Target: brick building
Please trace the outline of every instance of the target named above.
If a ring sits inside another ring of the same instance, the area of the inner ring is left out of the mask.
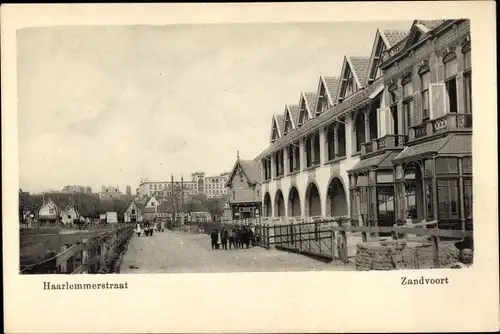
[[[394,220],[409,217],[416,220],[439,220],[441,224],[458,223],[463,227],[467,220],[472,218],[472,186],[471,153],[472,119],[470,56],[470,22],[466,20],[441,20],[429,21],[415,20],[408,31],[377,30],[370,55],[366,57],[346,55],[338,77],[320,76],[317,92],[301,93],[298,105],[286,105],[284,114],[272,116],[270,144],[256,159],[261,165],[263,215],[268,217],[319,216],[349,216],[363,224],[393,224]]]

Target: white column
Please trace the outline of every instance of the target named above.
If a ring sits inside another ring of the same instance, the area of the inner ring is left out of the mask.
[[[284,151],[283,155],[284,171],[284,175],[288,175],[289,171],[290,173],[289,162],[289,156],[288,147],[286,147],[282,150]]]
[[[303,171],[306,165],[305,162],[305,156],[306,158],[305,151],[305,139],[303,138],[299,140],[299,147],[300,165],[300,170]]]
[[[320,165],[323,165],[326,160],[327,162],[327,159],[325,155],[327,150],[326,151],[327,140],[326,129],[325,127],[321,127],[319,130],[319,134],[320,152]]]
[[[353,141],[354,121],[353,115],[351,111],[346,115],[345,122],[345,131],[346,151],[346,156],[351,156],[354,150],[352,146],[356,144]]]

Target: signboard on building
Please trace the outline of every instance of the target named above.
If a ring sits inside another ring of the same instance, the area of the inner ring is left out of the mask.
[[[107,223],[117,223],[118,221],[117,216],[117,212],[107,212],[106,215],[106,219]]]

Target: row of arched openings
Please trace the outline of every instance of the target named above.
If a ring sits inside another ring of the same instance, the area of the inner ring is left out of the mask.
[[[264,216],[269,217],[273,216],[272,211],[274,204],[274,217],[282,217],[287,216],[289,217],[308,216],[312,217],[317,216],[321,216],[322,208],[320,193],[317,184],[311,181],[308,186],[306,192],[304,210],[304,214],[302,211],[301,200],[297,188],[293,185],[289,191],[288,200],[288,212],[286,212],[284,195],[280,189],[276,191],[274,203],[272,203],[270,194],[267,192],[264,197]],[[344,187],[342,183],[338,178],[334,178],[327,187],[326,216],[341,216],[348,215],[347,195]]]

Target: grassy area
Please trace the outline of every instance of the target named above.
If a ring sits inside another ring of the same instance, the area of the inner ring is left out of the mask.
[[[46,252],[51,251],[59,252],[62,245],[72,245],[82,241],[84,239],[90,239],[105,231],[109,230],[109,227],[104,227],[94,230],[66,230],[58,228],[23,229],[20,233],[20,265],[27,265],[39,262],[44,258]]]

